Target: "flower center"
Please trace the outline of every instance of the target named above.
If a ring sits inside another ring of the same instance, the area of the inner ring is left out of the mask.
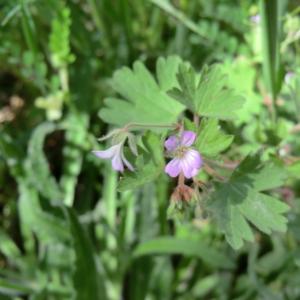
[[[179,158],[183,158],[185,155],[188,149],[188,148],[184,146],[181,146],[177,148],[175,152],[175,157]]]

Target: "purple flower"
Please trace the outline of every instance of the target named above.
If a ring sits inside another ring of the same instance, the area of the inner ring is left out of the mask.
[[[117,171],[123,172],[124,170],[124,163],[128,169],[132,171],[134,170],[133,166],[130,163],[125,157],[124,153],[123,152],[124,141],[121,142],[112,146],[106,150],[102,151],[91,151],[98,157],[104,159],[111,159],[112,163],[112,168]]]
[[[183,131],[180,137],[174,135],[169,137],[165,142],[165,147],[169,153],[174,157],[165,167],[165,171],[169,176],[173,177],[177,177],[182,172],[186,178],[191,178],[197,175],[202,165],[202,160],[201,156],[198,151],[191,148],[191,145],[195,142],[196,138],[196,134],[191,131]]]
[[[259,24],[260,23],[260,19],[261,19],[259,14],[257,14],[252,16],[251,15],[250,20],[255,24]]]

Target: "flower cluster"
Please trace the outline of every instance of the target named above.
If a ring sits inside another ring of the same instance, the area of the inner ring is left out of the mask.
[[[178,182],[171,196],[171,200],[167,215],[171,218],[174,216],[184,215],[185,207],[193,207],[193,200],[197,199],[198,189],[196,181],[194,179],[193,188],[185,184],[185,178],[190,179],[198,175],[203,163],[202,157],[198,151],[192,147],[196,140],[197,136],[193,131],[185,131],[178,127],[179,133],[176,135],[172,135],[167,138],[164,143],[164,146],[166,150],[166,156],[171,159],[166,165],[164,171],[171,177],[178,177]],[[97,150],[93,151],[96,156],[103,159],[111,160],[112,168],[117,171],[124,172],[125,168],[131,171],[134,171],[134,167],[127,159],[124,154],[124,147],[127,141],[130,149],[135,155],[138,155],[137,148],[134,135],[128,131],[128,126],[122,129],[118,129],[114,130],[100,140],[112,138],[112,146],[105,150],[101,151]]]
[[[165,144],[164,143],[168,155],[173,159],[165,166],[165,172],[171,177],[176,177],[182,174],[185,178],[189,179],[197,175],[202,165],[202,158],[198,151],[191,147],[194,143],[196,139],[196,134],[191,131],[182,131],[180,135],[172,135],[166,139]],[[123,172],[126,166],[130,171],[134,171],[134,168],[130,162],[126,158],[124,154],[124,146],[127,138],[131,137],[129,133],[123,134],[118,138],[118,142],[113,144],[110,148],[102,151],[92,151],[99,158],[111,160],[112,168],[117,171]],[[137,155],[135,148],[130,146],[132,152]]]

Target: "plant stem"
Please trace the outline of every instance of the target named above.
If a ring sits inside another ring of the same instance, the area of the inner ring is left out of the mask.
[[[178,181],[178,186],[184,186],[185,182],[185,178],[183,173],[182,172],[179,174]]]
[[[226,169],[233,170],[238,166],[239,162],[232,161],[220,163],[221,162],[206,159],[206,160],[208,163],[220,168]]]
[[[133,123],[129,123],[123,127],[126,130],[133,129],[131,130],[138,129],[136,130],[143,128],[165,128],[174,129],[178,128],[178,124],[147,124]]]
[[[200,118],[198,114],[194,114],[193,116],[193,120],[196,127],[197,129],[199,126],[200,122]]]
[[[206,172],[212,176],[213,176],[222,181],[225,181],[225,177],[224,177],[221,175],[216,172],[218,171],[216,171],[207,164],[204,164],[204,168]]]

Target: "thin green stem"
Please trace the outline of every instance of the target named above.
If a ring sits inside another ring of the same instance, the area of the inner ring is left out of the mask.
[[[105,215],[107,223],[109,227],[114,233],[116,225],[117,201],[117,173],[111,170],[113,169],[109,168],[107,170],[105,179],[103,187],[103,199],[105,206],[105,211],[106,211]],[[110,232],[106,236],[107,240],[107,244],[110,250],[114,250],[117,246],[117,242],[116,238],[114,234]]]
[[[149,124],[133,123],[129,123],[122,128],[126,130],[132,129],[131,130],[137,129],[135,130],[146,128],[165,128],[174,129],[178,128],[178,124]]]

